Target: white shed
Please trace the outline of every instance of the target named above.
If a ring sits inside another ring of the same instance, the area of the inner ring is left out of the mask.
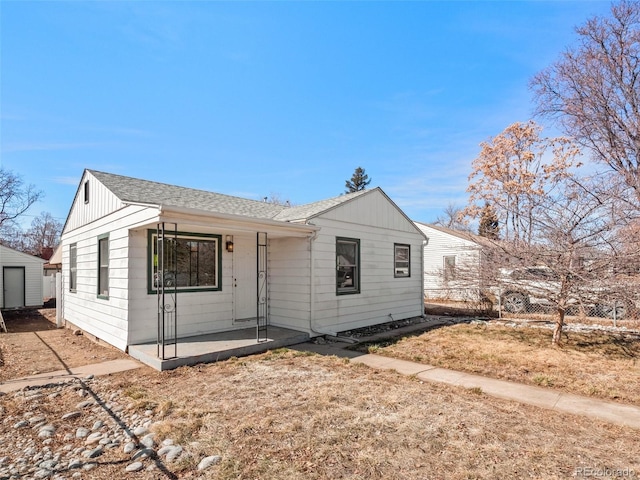
[[[43,266],[46,261],[40,258],[0,245],[0,293],[0,308],[5,309],[25,307],[41,307],[43,303]]]
[[[253,325],[291,329],[313,337],[423,315],[422,262],[424,235],[379,187],[296,207],[278,205],[85,169],[62,234],[61,245],[63,269],[63,315],[66,320],[122,350],[137,344],[160,341],[167,335],[181,338],[235,331]]]

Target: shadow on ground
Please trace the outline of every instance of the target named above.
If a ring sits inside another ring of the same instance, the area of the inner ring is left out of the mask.
[[[3,310],[2,315],[5,321],[8,333],[16,333],[33,332],[56,329],[55,318],[55,309],[17,309],[13,310]]]

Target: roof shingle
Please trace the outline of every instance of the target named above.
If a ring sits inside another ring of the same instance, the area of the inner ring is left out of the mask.
[[[145,180],[92,170],[87,170],[123,202],[141,203],[162,206],[169,206],[233,215],[243,216],[256,219],[266,219],[285,222],[302,222],[367,192],[363,191],[347,194],[300,206],[291,207],[206,191]]]

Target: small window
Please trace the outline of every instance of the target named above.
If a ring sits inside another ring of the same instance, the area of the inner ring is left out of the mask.
[[[349,294],[360,293],[360,241],[357,239],[337,238],[336,243],[336,257],[337,279],[337,294]]]
[[[108,298],[109,292],[109,240],[108,236],[101,236],[98,240],[98,296],[102,298]]]
[[[394,244],[394,276],[397,278],[406,277],[410,277],[410,246],[403,244]]]
[[[456,256],[444,256],[444,280],[449,281],[454,280],[456,276]]]
[[[84,203],[88,203],[89,201],[89,183],[87,179],[84,184]]]
[[[77,243],[70,244],[69,255],[69,292],[76,292],[77,286]]]

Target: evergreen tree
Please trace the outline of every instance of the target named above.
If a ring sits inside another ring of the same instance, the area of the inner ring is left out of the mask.
[[[362,167],[357,167],[354,172],[350,180],[347,180],[345,184],[346,189],[345,193],[350,193],[360,191],[366,189],[367,185],[369,185],[371,181],[365,171]]]
[[[495,240],[499,239],[499,225],[498,218],[496,214],[495,210],[489,203],[485,203],[485,205],[482,210],[481,215],[478,231],[479,235],[490,239]]]

